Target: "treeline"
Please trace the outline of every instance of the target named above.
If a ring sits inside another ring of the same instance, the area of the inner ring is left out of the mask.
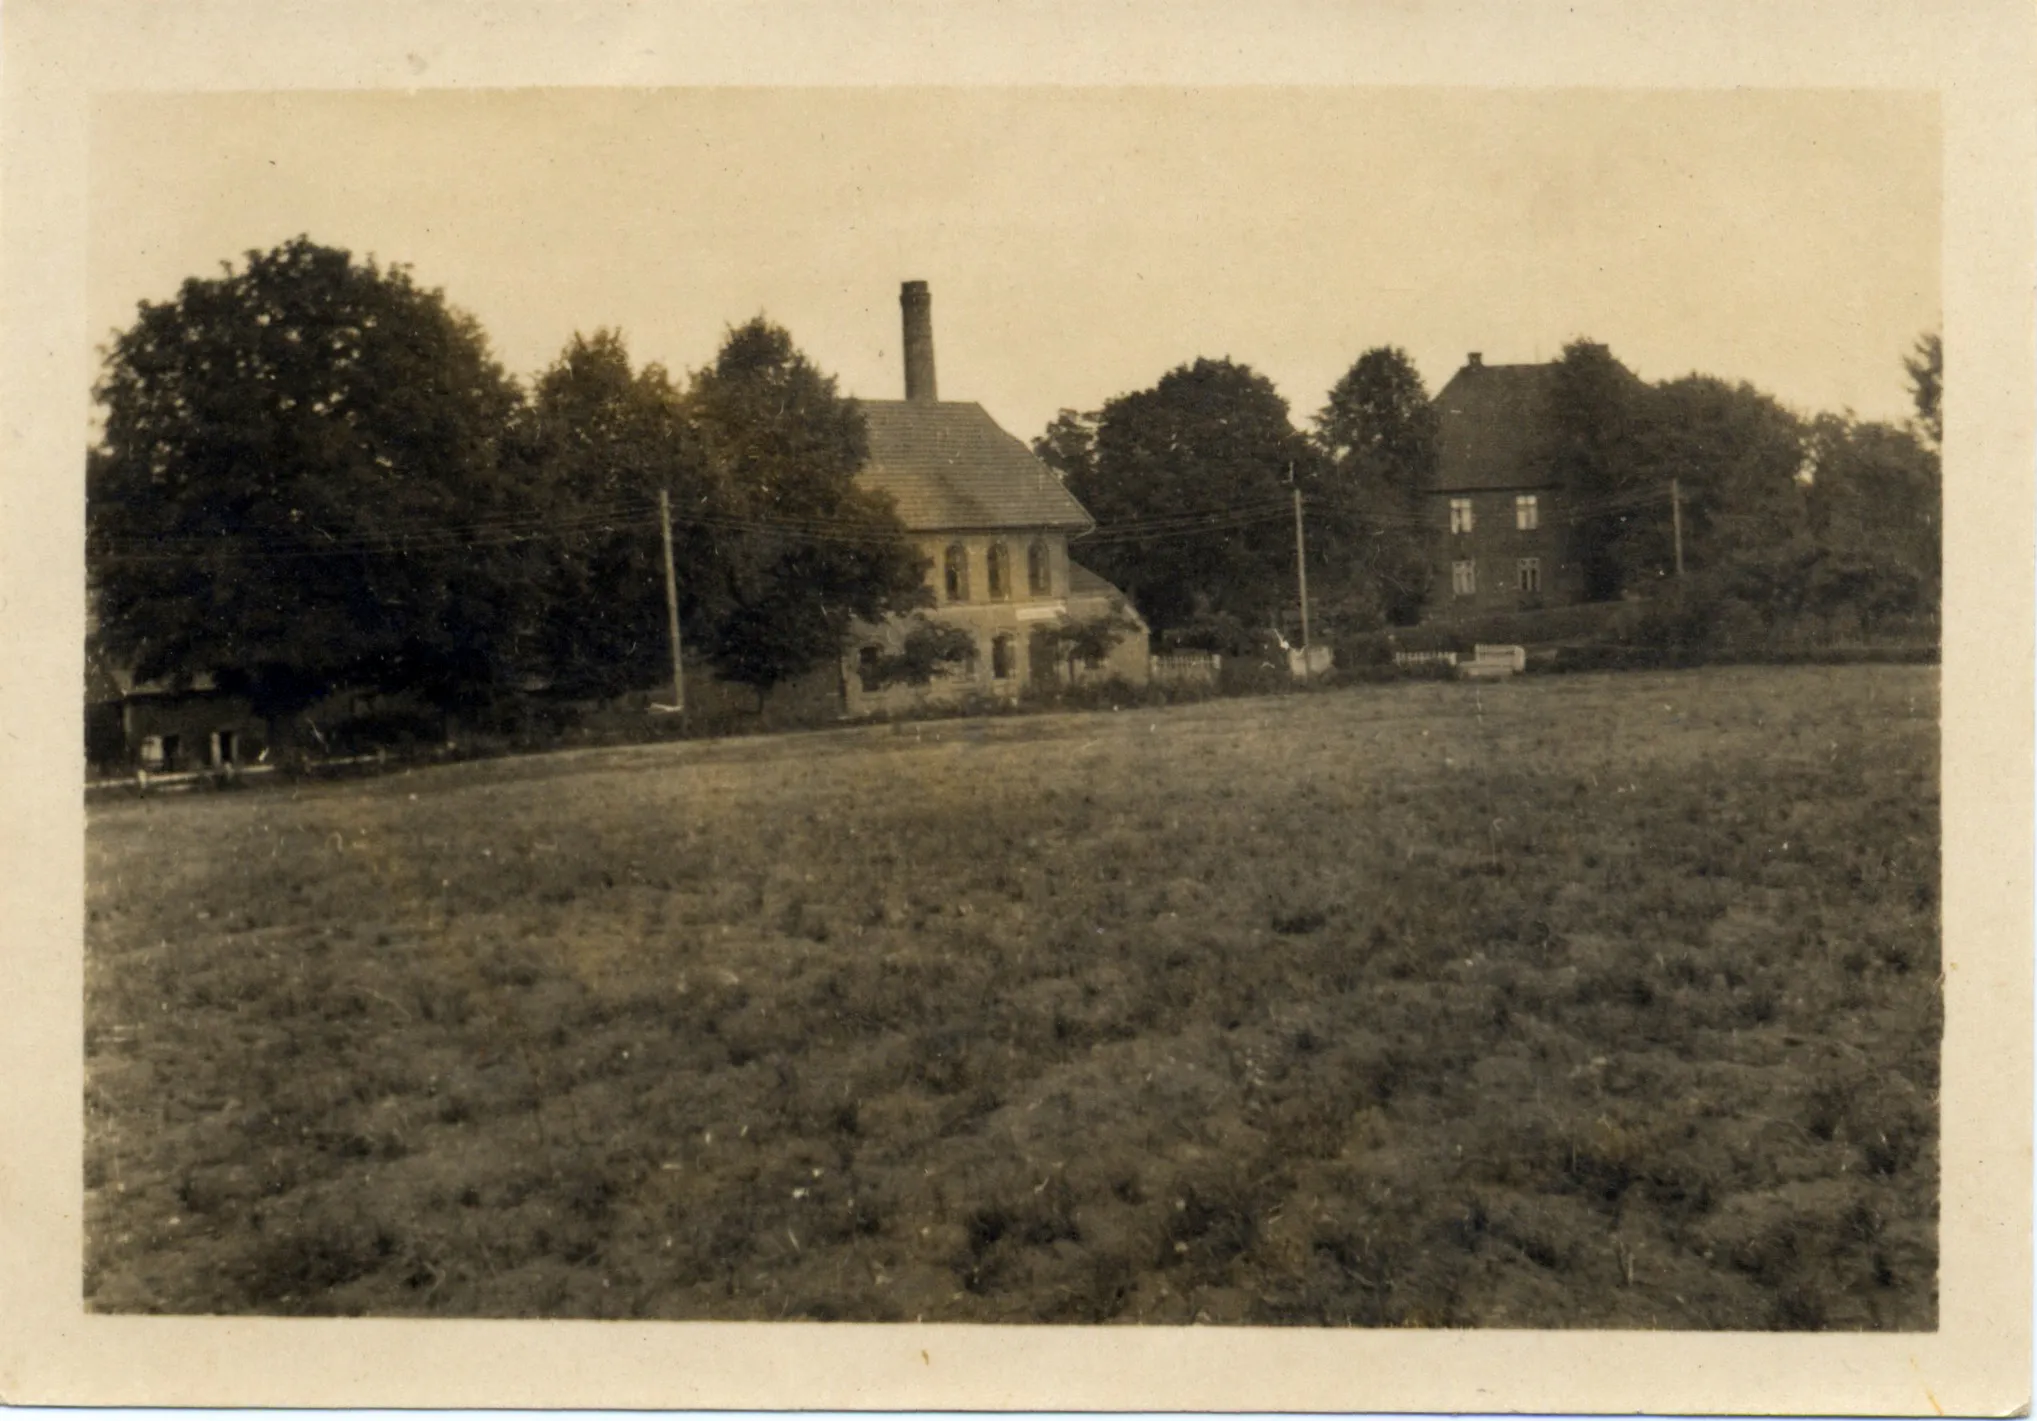
[[[527,385],[505,374],[476,323],[408,275],[299,238],[147,304],[109,346],[96,392],[104,425],[88,461],[87,529],[95,656],[148,682],[212,681],[278,722],[342,689],[400,693],[448,713],[523,697],[600,698],[660,684],[671,671],[658,500],[671,507],[679,622],[689,654],[758,696],[838,657],[850,625],[925,606],[922,565],[889,503],[854,482],[867,450],[862,415],[777,327],[760,317],[729,331],[712,365],[683,379],[632,362],[617,333],[578,337]],[[1566,491],[1571,549],[1594,599],[1642,598],[1638,635],[1669,640],[1757,639],[1813,620],[1876,627],[1935,617],[1940,584],[1939,342],[1932,336],[1908,360],[1917,418],[1901,426],[1795,413],[1754,388],[1697,375],[1649,385],[1592,342],[1573,343],[1555,365],[1535,475]],[[1267,379],[1232,360],[1197,359],[1087,415],[1064,410],[1034,444],[1101,524],[1078,555],[1126,591],[1166,642],[1242,651],[1296,607],[1291,496],[1305,496],[1312,606],[1326,638],[1419,621],[1431,604],[1432,546],[1424,511],[1440,448],[1437,411],[1406,353],[1385,346],[1361,354],[1303,431]],[[1681,492],[1683,577],[1676,578],[1668,488]]]
[[[1832,414],[1801,416],[1749,385],[1696,374],[1651,385],[1636,379],[1603,346],[1583,341],[1567,347],[1554,372],[1552,426],[1545,457],[1550,479],[1595,512],[1572,525],[1573,549],[1592,599],[1639,598],[1645,609],[1629,620],[1630,633],[1663,641],[1745,646],[1815,624],[1868,637],[1893,624],[1936,620],[1942,577],[1941,341],[1927,334],[1905,360],[1916,416],[1901,426]],[[1680,497],[1683,578],[1677,578],[1676,513],[1664,495],[1673,487]]]
[[[672,505],[680,623],[689,653],[758,695],[836,656],[853,618],[875,619],[922,603],[922,567],[889,503],[853,482],[867,450],[862,415],[778,328],[759,318],[729,332],[713,364],[680,383],[657,365],[634,369],[619,334],[579,336],[527,388],[501,370],[477,324],[408,276],[300,238],[149,304],[109,348],[98,387],[104,434],[89,456],[87,522],[96,654],[143,680],[186,684],[204,675],[279,721],[341,689],[403,693],[442,711],[469,711],[530,690],[590,698],[657,684],[671,674],[658,498]]]
[[[1872,631],[1895,620],[1935,618],[1940,585],[1940,340],[1931,334],[1906,359],[1917,416],[1900,426],[1829,414],[1804,417],[1752,386],[1697,374],[1649,385],[1631,373],[1600,343],[1573,342],[1549,371],[1548,404],[1522,480],[1562,490],[1568,548],[1592,600],[1641,599],[1671,621],[1649,624],[1666,637],[1750,636],[1819,619]],[[1431,606],[1434,547],[1423,503],[1436,475],[1440,433],[1437,411],[1405,351],[1384,346],[1361,354],[1303,431],[1266,378],[1231,360],[1197,360],[1088,414],[1064,409],[1034,445],[1105,526],[1152,530],[1085,544],[1085,560],[1125,589],[1164,638],[1218,647],[1287,618],[1296,604],[1293,531],[1285,514],[1294,487],[1304,491],[1311,597],[1318,625],[1334,636],[1416,623]],[[1681,505],[1683,577],[1678,579],[1673,488]]]

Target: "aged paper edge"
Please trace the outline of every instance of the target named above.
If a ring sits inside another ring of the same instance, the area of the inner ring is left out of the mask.
[[[0,1190],[0,1397],[14,1403],[290,1405],[1761,1412],[2006,1414],[2028,1403],[2030,1321],[2031,653],[2033,150],[2029,13],[2009,3],[1897,11],[1867,3],[1654,5],[1490,3],[1441,8],[1180,5],[414,4],[102,3],[11,0],[0,22],[5,461],[0,584],[9,672],[0,682],[5,1001]],[[1887,1337],[1505,1332],[1380,1334],[1231,1329],[235,1320],[87,1316],[79,1301],[82,849],[77,703],[82,677],[81,457],[93,356],[84,318],[87,112],[95,93],[219,89],[1005,83],[1907,88],[1938,92],[1945,121],[1944,303],[1949,360],[1944,764],[1946,1013],[1940,1330]]]

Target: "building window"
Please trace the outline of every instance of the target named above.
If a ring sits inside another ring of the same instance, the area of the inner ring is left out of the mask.
[[[987,550],[986,565],[987,595],[993,599],[1005,599],[1010,594],[1008,571],[1009,556],[1005,545],[1001,542],[992,542]]]
[[[1456,596],[1469,596],[1476,594],[1476,565],[1474,560],[1458,560],[1452,563],[1452,590]]]
[[[1455,534],[1470,534],[1474,527],[1472,499],[1466,498],[1450,498],[1449,503],[1450,533]]]
[[[864,692],[875,692],[881,688],[880,666],[882,657],[882,649],[875,645],[866,645],[859,650],[857,667],[861,688]]]
[[[1028,580],[1029,591],[1035,595],[1043,596],[1051,593],[1051,569],[1047,545],[1044,540],[1034,539],[1029,546],[1027,558]]]
[[[968,556],[966,548],[961,543],[954,543],[947,548],[944,561],[944,582],[947,601],[962,602],[969,599]]]
[[[1539,527],[1539,518],[1538,495],[1518,495],[1515,499],[1516,526],[1518,531],[1533,531]]]
[[[1015,673],[1015,639],[1009,634],[1000,634],[992,640],[992,676],[994,680],[1007,680]]]
[[[155,769],[163,768],[168,760],[164,736],[147,736],[142,739],[139,752],[141,762],[144,767]]]
[[[1541,591],[1541,566],[1540,559],[1531,557],[1518,560],[1518,591],[1532,593]]]

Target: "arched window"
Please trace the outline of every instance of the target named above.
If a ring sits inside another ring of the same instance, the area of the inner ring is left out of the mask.
[[[1051,591],[1051,569],[1047,545],[1043,539],[1034,539],[1029,546],[1027,557],[1028,583],[1029,591],[1035,595],[1048,595]]]
[[[1015,672],[1015,640],[1010,634],[1002,634],[995,637],[992,644],[992,675],[995,680],[1009,679]]]
[[[1010,593],[1008,570],[1009,555],[1003,542],[992,542],[987,549],[986,565],[987,595],[992,599],[1005,599]]]
[[[949,602],[960,602],[969,600],[968,556],[966,548],[960,543],[954,543],[947,548],[944,561],[946,598]]]

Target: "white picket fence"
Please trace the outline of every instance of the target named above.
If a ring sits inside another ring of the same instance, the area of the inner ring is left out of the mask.
[[[1222,658],[1218,653],[1194,651],[1176,651],[1151,656],[1149,666],[1151,679],[1156,683],[1173,684],[1214,684],[1221,670]]]
[[[1518,645],[1477,644],[1469,658],[1453,651],[1398,651],[1393,654],[1397,666],[1441,665],[1455,668],[1461,676],[1481,679],[1505,677],[1524,673],[1526,666],[1526,650]]]

